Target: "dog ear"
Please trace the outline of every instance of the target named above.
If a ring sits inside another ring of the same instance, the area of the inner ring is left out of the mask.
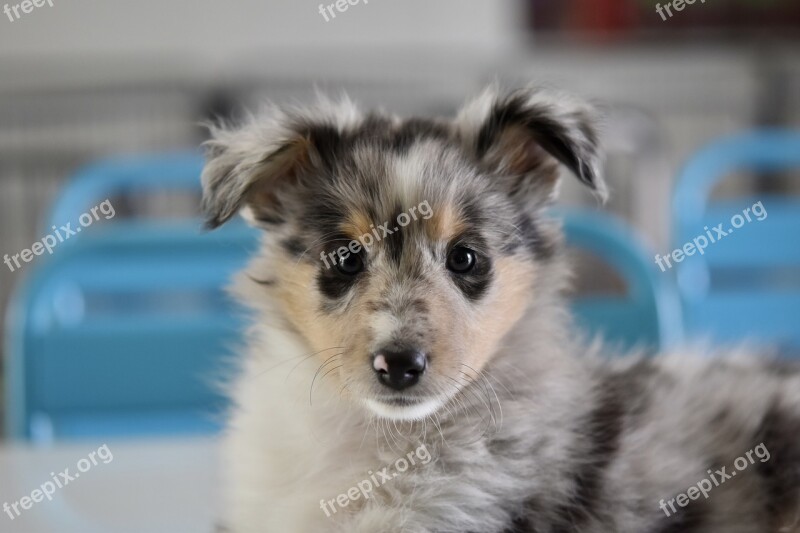
[[[489,89],[462,109],[456,120],[458,135],[467,148],[491,172],[504,177],[509,195],[526,202],[546,200],[550,201],[554,198],[560,173],[559,163],[564,166],[604,201],[607,196],[606,186],[600,174],[601,163],[595,114],[589,106],[565,95],[556,94],[537,89],[529,88],[516,91],[504,96],[498,96],[495,89]]]
[[[236,128],[224,125],[209,127],[212,138],[204,144],[207,159],[201,178],[203,189],[203,208],[208,228],[217,228],[241,210],[248,222],[255,225],[280,223],[284,218],[291,195],[306,186],[309,178],[323,170],[326,161],[334,157],[337,144],[341,138],[341,131],[357,119],[357,112],[348,99],[334,105],[321,97],[318,107],[287,112],[271,107]]]

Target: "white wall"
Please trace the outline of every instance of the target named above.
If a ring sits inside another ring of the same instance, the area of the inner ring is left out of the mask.
[[[362,0],[327,23],[318,11],[320,0],[135,0],[131,1],[87,0],[53,0],[54,7],[46,5],[12,22],[4,15],[0,19],[0,58],[52,54],[67,56],[129,54],[189,54],[207,59],[220,59],[249,50],[291,46],[332,46],[353,44],[365,46],[378,46],[446,44],[460,46],[497,47],[513,38],[517,2],[513,0],[368,0],[368,5]],[[22,0],[8,0],[13,5]],[[321,0],[328,4],[337,0]]]

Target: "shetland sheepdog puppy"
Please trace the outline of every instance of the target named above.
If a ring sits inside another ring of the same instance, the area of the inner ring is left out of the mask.
[[[492,87],[465,105],[455,118],[403,119],[386,113],[364,113],[348,100],[321,100],[305,108],[269,107],[240,124],[212,126],[202,180],[208,225],[213,229],[238,214],[263,231],[261,250],[235,281],[233,291],[253,312],[239,370],[230,387],[233,404],[224,444],[224,528],[234,533],[604,533],[753,532],[799,531],[800,451],[800,377],[734,353],[717,358],[693,349],[654,357],[607,357],[603,348],[582,341],[571,324],[563,294],[570,277],[559,224],[545,214],[556,197],[561,172],[572,174],[601,198],[606,196],[595,114],[590,107],[566,95],[530,88],[504,93]]]

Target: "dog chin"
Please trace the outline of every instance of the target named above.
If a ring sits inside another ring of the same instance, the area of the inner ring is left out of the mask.
[[[437,398],[430,398],[418,402],[408,403],[394,403],[371,399],[365,400],[366,407],[379,417],[395,421],[415,421],[422,420],[434,413],[442,406],[442,401]]]

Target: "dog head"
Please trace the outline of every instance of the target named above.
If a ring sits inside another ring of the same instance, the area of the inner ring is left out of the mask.
[[[297,331],[333,380],[338,379],[344,392],[383,418],[422,419],[440,408],[483,369],[537,294],[530,291],[559,244],[559,233],[539,216],[555,195],[562,166],[600,196],[604,196],[592,110],[577,101],[528,88],[501,96],[490,89],[469,104],[452,120],[399,119],[386,114],[362,114],[348,101],[290,110],[271,108],[238,127],[213,127],[203,176],[204,206],[210,227],[219,226],[240,211],[250,223],[265,229],[263,261],[253,264],[250,274],[255,279],[271,278],[271,287],[253,286],[253,295],[268,289],[283,318]]]

